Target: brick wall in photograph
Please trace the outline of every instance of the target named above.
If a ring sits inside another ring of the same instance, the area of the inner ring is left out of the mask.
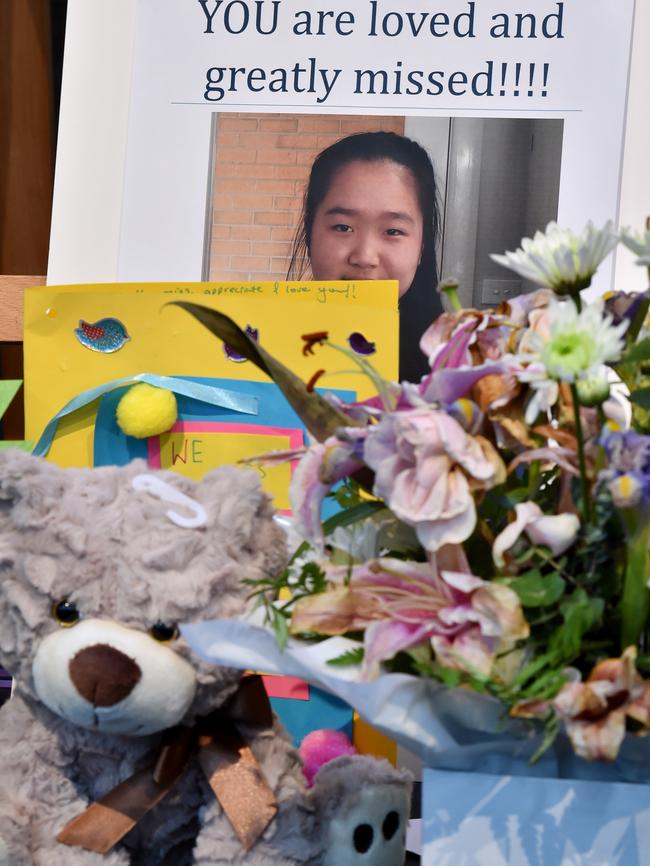
[[[404,134],[404,117],[332,115],[305,115],[222,113],[218,116],[215,146],[213,205],[210,253],[210,281],[285,279],[291,243],[300,214],[305,187],[311,165],[316,155],[327,146],[349,134],[362,131],[391,131]]]

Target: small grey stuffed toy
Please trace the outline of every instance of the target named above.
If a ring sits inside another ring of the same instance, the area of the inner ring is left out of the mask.
[[[242,614],[248,589],[243,581],[278,572],[285,562],[284,538],[254,471],[223,466],[198,483],[171,473],[149,471],[142,462],[123,467],[66,470],[17,452],[1,451],[0,456],[0,663],[16,677],[13,697],[0,710],[0,866],[218,866],[225,863],[246,866],[398,866],[402,863],[409,783],[386,762],[359,756],[340,758],[322,768],[312,789],[306,790],[298,755],[279,724],[241,681],[241,672],[209,665],[192,655],[175,624]]]

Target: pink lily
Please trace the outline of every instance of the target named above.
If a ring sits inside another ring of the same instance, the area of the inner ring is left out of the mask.
[[[467,396],[475,384],[480,380],[491,375],[498,375],[504,373],[504,366],[500,363],[489,363],[476,366],[447,367],[434,371],[423,379],[418,388],[420,398],[428,403],[450,403],[460,398]]]
[[[577,460],[576,453],[574,449],[562,446],[546,446],[529,450],[518,455],[508,466],[508,473],[511,474],[519,465],[538,461],[551,464],[558,466],[570,475],[578,475],[578,470],[576,464]]]
[[[503,305],[499,309],[505,308],[508,317],[514,326],[518,328],[525,327],[530,322],[535,310],[547,308],[553,299],[555,299],[555,293],[549,289],[542,288],[533,292],[518,296],[509,300]]]
[[[471,356],[468,348],[475,338],[473,334],[480,320],[470,319],[459,326],[446,342],[438,347],[435,353],[430,359],[430,365],[432,372],[449,367],[454,368],[465,365],[471,364]]]
[[[543,718],[551,706],[563,720],[576,754],[588,760],[615,760],[626,732],[626,716],[634,719],[646,729],[650,728],[650,685],[640,677],[635,666],[637,649],[629,645],[620,658],[609,658],[596,665],[585,683],[577,679],[566,683],[551,701],[523,703],[513,709],[512,715],[525,718]]]
[[[493,560],[499,569],[505,565],[505,552],[513,547],[524,531],[533,544],[548,547],[554,556],[560,555],[574,543],[580,528],[579,518],[574,514],[568,513],[546,516],[536,503],[528,501],[515,505],[516,518],[496,537],[492,549]]]
[[[415,406],[425,403],[451,403],[466,396],[477,381],[486,376],[500,374],[504,369],[501,363],[493,363],[474,365],[469,349],[471,343],[476,340],[476,330],[481,327],[483,319],[474,317],[462,322],[444,343],[441,339],[442,334],[449,332],[449,322],[441,331],[436,321],[422,338],[421,347],[430,357],[431,373],[425,376],[418,385],[404,384],[403,396],[406,403]]]
[[[364,460],[376,473],[374,493],[385,501],[397,517],[415,528],[418,539],[427,551],[435,551],[445,544],[462,542],[470,536],[476,524],[476,513],[472,488],[489,489],[504,478],[503,463],[492,445],[481,437],[468,435],[460,424],[445,413],[428,407],[416,409],[384,415],[379,424],[368,429],[364,450]]]
[[[422,352],[428,357],[430,365],[434,362],[436,357],[450,341],[459,328],[464,329],[474,330],[480,322],[481,313],[476,310],[462,310],[455,313],[444,313],[440,316],[426,329],[421,338],[419,345]]]
[[[383,557],[348,569],[331,569],[328,575],[338,583],[327,592],[300,600],[294,610],[291,626],[292,632],[316,631],[322,634],[338,634],[363,629],[365,649],[363,676],[368,678],[377,674],[381,662],[406,649],[430,641],[436,655],[447,666],[489,674],[496,652],[501,648],[529,635],[517,595],[505,586],[487,582],[468,573],[440,570],[435,563],[419,563]],[[446,556],[446,548],[441,560],[454,561],[454,557]],[[463,555],[455,561],[464,564]]]
[[[367,432],[365,428],[345,428],[346,440],[336,437],[330,437],[323,443],[315,443],[306,452],[298,464],[292,477],[290,488],[290,498],[294,519],[294,528],[304,538],[309,541],[317,548],[322,548],[324,542],[321,520],[321,507],[324,498],[336,482],[357,471],[364,466],[357,447],[361,444]]]

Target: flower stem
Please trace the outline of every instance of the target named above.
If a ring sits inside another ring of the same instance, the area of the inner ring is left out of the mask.
[[[570,385],[573,404],[575,430],[577,443],[582,499],[582,510],[585,523],[591,523],[591,506],[584,448],[584,440],[580,414],[580,405],[576,385],[572,384]]]
[[[458,295],[458,282],[453,279],[449,279],[440,283],[438,287],[438,292],[446,297],[452,312],[457,312],[463,309],[462,304]]]
[[[540,548],[536,548],[535,554],[546,563],[555,569],[556,572],[561,576],[565,578],[571,583],[579,587],[579,584],[573,576],[559,565],[559,563],[552,557],[548,555]]]
[[[650,591],[647,586],[649,562],[650,523],[647,522],[634,533],[628,536],[627,551],[627,561],[624,580],[623,594],[621,602],[621,650],[633,645],[637,646],[645,628],[650,610]]]
[[[640,307],[632,321],[625,336],[627,342],[629,346],[635,342],[645,322],[650,306],[650,298],[645,298],[641,299]],[[649,278],[650,276],[650,267],[649,269]]]

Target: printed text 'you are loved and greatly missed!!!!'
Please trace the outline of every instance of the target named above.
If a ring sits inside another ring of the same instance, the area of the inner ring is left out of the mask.
[[[479,97],[504,96],[508,95],[528,97],[548,95],[549,63],[512,63],[487,60],[476,69],[455,71],[410,69],[398,60],[393,69],[353,69],[352,92],[356,95],[430,96],[435,97],[446,95],[453,97],[472,95]],[[314,97],[317,104],[325,103],[343,72],[340,68],[320,67],[316,58],[310,57],[304,64],[297,62],[290,68],[279,67],[268,70],[261,67],[212,67],[207,70],[204,100],[213,103],[222,101],[229,94],[305,94]]]

